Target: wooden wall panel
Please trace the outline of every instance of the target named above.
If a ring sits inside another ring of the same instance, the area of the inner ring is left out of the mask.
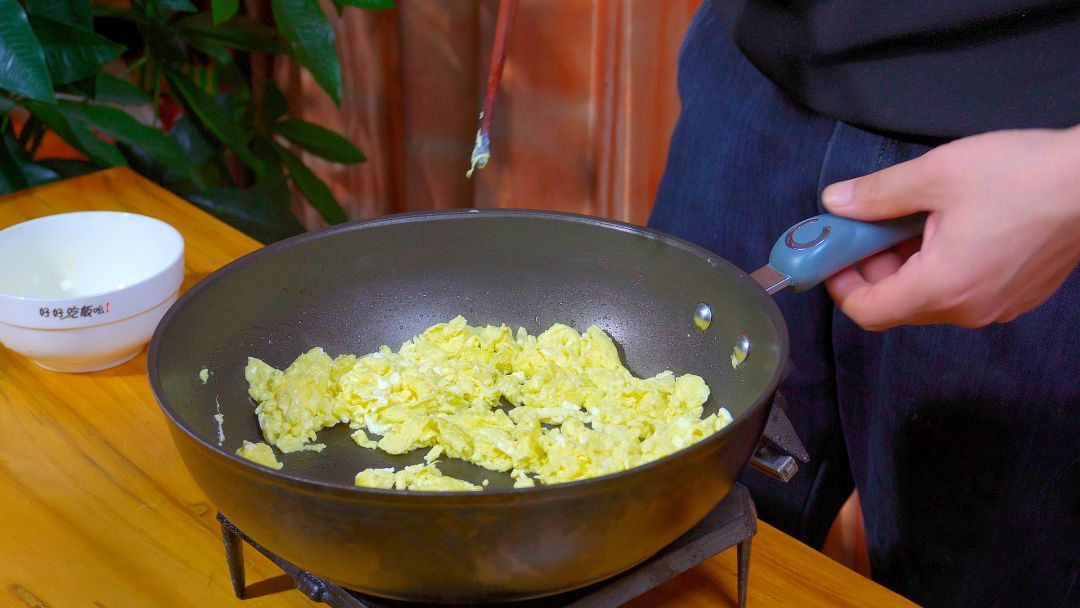
[[[478,78],[476,59],[480,44],[477,28],[480,5],[474,0],[444,0],[437,2],[403,2],[399,16],[402,45],[401,73],[404,95],[401,107],[404,117],[404,197],[400,207],[409,211],[473,206],[474,184],[464,176],[472,141],[476,128],[474,117],[479,106],[473,91]]]
[[[354,219],[398,211],[474,206],[551,209],[599,215],[639,223],[647,218],[666,157],[668,139],[679,108],[675,84],[677,54],[685,29],[700,0],[522,0],[513,28],[493,130],[491,163],[470,181],[464,175],[475,134],[498,5],[497,0],[402,0],[396,11],[377,13],[351,10],[334,25],[342,51],[345,92],[341,108],[335,108],[307,76],[285,66],[277,71],[293,98],[301,102],[305,117],[343,132],[369,155],[368,164],[347,168],[313,161]],[[319,221],[309,210],[305,218],[312,227]]]
[[[676,85],[678,51],[690,20],[699,3],[695,1],[665,2],[638,1],[621,3],[616,0],[608,0],[609,4],[623,4],[623,13],[618,30],[623,39],[617,60],[619,75],[615,132],[623,135],[611,156],[615,159],[610,178],[612,184],[600,198],[601,206],[598,213],[621,220],[642,224],[646,222],[667,157],[670,136],[680,108]]]
[[[492,159],[487,168],[477,174],[477,206],[549,209],[592,214],[596,210],[594,186],[596,171],[595,145],[597,113],[592,46],[596,38],[595,3],[578,1],[551,2],[522,0],[512,29],[492,135]],[[497,2],[485,2],[481,30],[484,43],[482,64],[486,67],[492,39]]]

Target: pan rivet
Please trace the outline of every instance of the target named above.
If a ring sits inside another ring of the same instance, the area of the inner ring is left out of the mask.
[[[695,308],[693,319],[694,323],[698,330],[703,331],[707,330],[711,324],[713,316],[711,307],[703,302],[698,304]]]
[[[328,596],[328,590],[324,582],[307,572],[302,572],[296,580],[296,587],[311,599],[316,602],[324,602]]]
[[[731,363],[734,370],[746,360],[750,352],[751,344],[749,336],[745,334],[741,334],[737,337],[731,358]]]

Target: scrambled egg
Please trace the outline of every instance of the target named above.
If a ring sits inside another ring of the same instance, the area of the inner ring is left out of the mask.
[[[300,355],[284,372],[252,357],[244,370],[264,439],[284,453],[325,447],[313,443],[319,430],[344,422],[354,429],[353,439],[360,447],[398,454],[430,447],[425,463],[400,470],[367,469],[356,475],[356,485],[417,490],[472,490],[480,487],[439,473],[434,463],[441,456],[464,460],[494,471],[509,472],[518,487],[566,482],[618,472],[646,463],[696,443],[727,425],[732,418],[725,409],[702,419],[709,389],[701,377],[690,374],[678,376],[667,370],[650,378],[635,378],[622,364],[612,339],[595,325],[582,333],[559,323],[537,336],[503,326],[472,327],[460,316],[447,323],[437,324],[394,351],[386,346],[364,356],[344,355],[333,359],[318,347]]]
[[[283,464],[277,459],[270,446],[265,443],[254,443],[244,440],[242,446],[236,452],[237,455],[256,463],[277,470],[282,470]]]
[[[355,485],[360,486],[389,489],[393,488],[402,490],[457,491],[469,491],[482,490],[481,486],[474,485],[466,481],[443,475],[433,464],[416,464],[395,472],[392,468],[372,468],[363,470],[357,474],[354,481]]]

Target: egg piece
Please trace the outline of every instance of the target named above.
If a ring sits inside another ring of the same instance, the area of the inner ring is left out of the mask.
[[[245,377],[249,384],[249,395],[259,404],[255,411],[265,439],[284,453],[299,451],[308,443],[315,439],[317,431],[341,422],[334,416],[333,399],[330,379],[333,360],[320,348],[314,348],[300,356],[284,371],[280,371],[257,359],[250,358],[245,370]]]
[[[393,468],[368,468],[357,473],[354,479],[354,485],[358,486],[385,489],[390,489],[394,487],[396,479]]]
[[[519,469],[515,469],[511,472],[511,476],[515,481],[513,488],[520,488],[535,487],[535,482],[525,472]]]
[[[408,466],[399,471],[395,471],[391,468],[371,468],[360,471],[354,478],[354,484],[358,486],[388,489],[431,491],[480,491],[482,487],[457,478],[444,475],[437,468],[433,462]]]
[[[426,449],[425,463],[400,470],[368,469],[357,474],[357,485],[403,489],[481,489],[473,484],[441,475],[433,462],[442,457],[456,458],[493,471],[510,472],[515,487],[560,483],[623,471],[663,457],[707,437],[732,421],[726,410],[702,417],[711,390],[700,376],[665,371],[648,378],[637,378],[622,365],[615,342],[596,325],[582,332],[560,323],[535,336],[520,328],[515,332],[505,325],[473,327],[461,316],[436,324],[394,350],[384,345],[373,353],[332,358],[319,348],[310,349],[282,371],[252,357],[244,370],[264,439],[284,452],[312,449],[318,431],[337,424],[348,423],[359,446],[396,455]],[[382,436],[376,441],[366,433]]]
[[[272,449],[268,444],[260,442],[254,443],[244,440],[241,447],[236,452],[237,455],[248,460],[269,468],[277,470],[281,470],[284,466],[277,458]]]
[[[436,445],[427,452],[424,457],[425,462],[430,463],[437,461],[439,457],[443,452],[443,447],[440,445]]]
[[[395,489],[402,489],[428,491],[472,491],[481,490],[482,487],[460,479],[444,475],[437,468],[434,463],[427,463],[408,466],[395,473]]]
[[[378,446],[377,442],[369,438],[363,429],[359,429],[350,435],[355,443],[361,447],[372,449],[376,449]]]

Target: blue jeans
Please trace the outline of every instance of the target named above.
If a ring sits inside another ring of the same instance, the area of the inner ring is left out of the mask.
[[[783,387],[791,416],[813,460],[787,486],[750,472],[744,475],[764,520],[819,548],[838,509],[854,487],[861,493],[873,578],[916,601],[931,606],[1076,606],[1080,561],[1080,311],[1080,273],[1076,272],[1049,302],[1013,322],[973,331],[950,326],[902,327],[878,334],[863,331],[836,309],[824,289],[775,296],[789,325],[795,371]],[[925,153],[933,143],[906,141],[862,130],[818,114],[789,100],[740,53],[705,2],[692,22],[680,56],[679,88],[683,106],[649,225],[711,249],[749,272],[765,263],[774,240],[789,226],[820,211],[819,194],[827,184],[876,171]]]

